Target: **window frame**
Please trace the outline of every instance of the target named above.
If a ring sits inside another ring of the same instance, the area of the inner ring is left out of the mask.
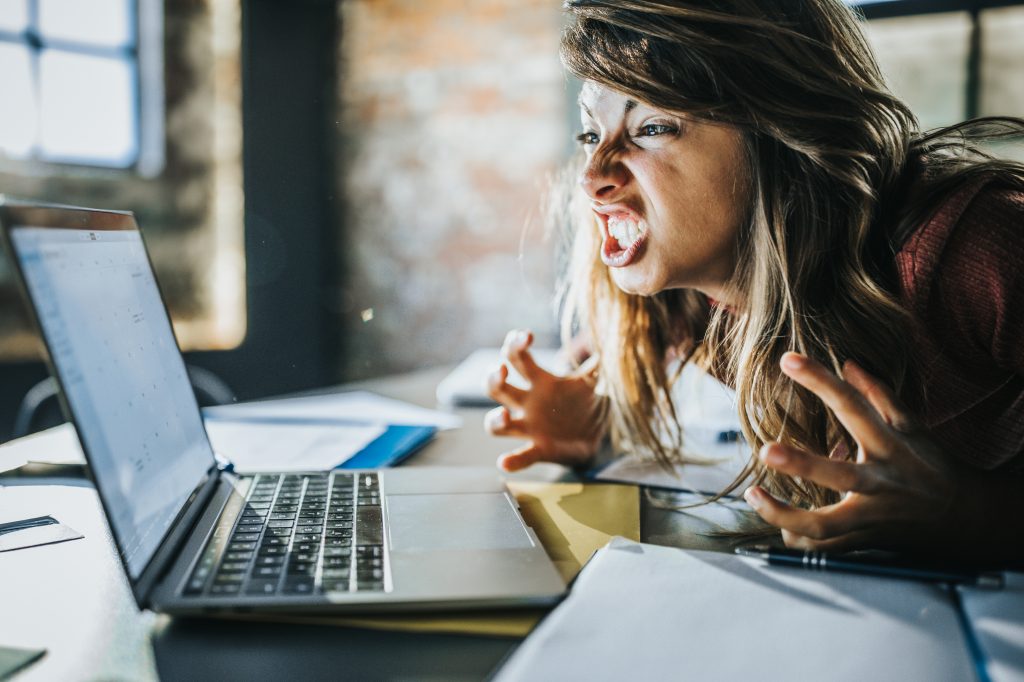
[[[966,12],[970,18],[971,27],[968,40],[967,73],[965,88],[965,120],[979,117],[979,97],[981,82],[981,71],[982,35],[980,17],[982,11],[1006,7],[1024,6],[1022,0],[871,0],[850,6],[868,21],[879,19],[898,18],[943,13]]]
[[[1019,0],[868,0],[870,1],[850,5],[856,10],[860,12],[867,20],[964,11],[975,14],[983,10],[1024,4]]]
[[[0,157],[0,171],[11,173],[70,177],[106,175],[117,178],[127,174],[148,178],[158,177],[165,165],[163,22],[163,0],[127,0],[133,45],[122,48],[102,48],[66,41],[44,41],[38,33],[38,0],[26,0],[30,27],[19,34],[0,30],[0,42],[25,46],[31,51],[33,62],[33,87],[38,88],[38,58],[46,47],[73,54],[108,57],[116,55],[129,59],[133,68],[133,102],[135,129],[136,154],[131,163],[124,166],[65,160],[50,160],[40,155],[37,140],[28,158]]]

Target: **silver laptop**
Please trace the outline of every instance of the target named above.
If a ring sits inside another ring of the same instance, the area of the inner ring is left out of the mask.
[[[20,203],[0,199],[0,229],[46,344],[53,373],[60,384],[64,408],[76,427],[125,571],[140,607],[180,614],[267,610],[319,613],[471,608],[552,603],[564,592],[564,584],[495,471],[488,469],[403,469],[240,475],[218,468],[139,230],[131,213]]]

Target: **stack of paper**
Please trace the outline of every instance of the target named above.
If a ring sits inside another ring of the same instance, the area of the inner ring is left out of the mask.
[[[498,681],[546,679],[831,680],[968,680],[975,673],[950,595],[944,588],[930,584],[775,567],[731,555],[660,547],[615,539],[584,568],[567,599],[529,636],[497,676]]]

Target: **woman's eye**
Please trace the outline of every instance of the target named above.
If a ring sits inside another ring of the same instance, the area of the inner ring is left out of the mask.
[[[677,130],[672,126],[664,124],[647,124],[640,127],[638,131],[638,137],[653,137],[655,136],[674,133]]]
[[[589,131],[585,131],[575,137],[576,141],[581,145],[585,146],[597,144],[599,140],[598,136],[595,132]]]

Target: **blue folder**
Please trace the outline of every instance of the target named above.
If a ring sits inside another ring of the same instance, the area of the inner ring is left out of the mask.
[[[337,469],[373,469],[396,465],[408,458],[431,440],[437,431],[436,427],[416,425],[388,425],[386,431],[371,442],[359,452],[338,466]]]

